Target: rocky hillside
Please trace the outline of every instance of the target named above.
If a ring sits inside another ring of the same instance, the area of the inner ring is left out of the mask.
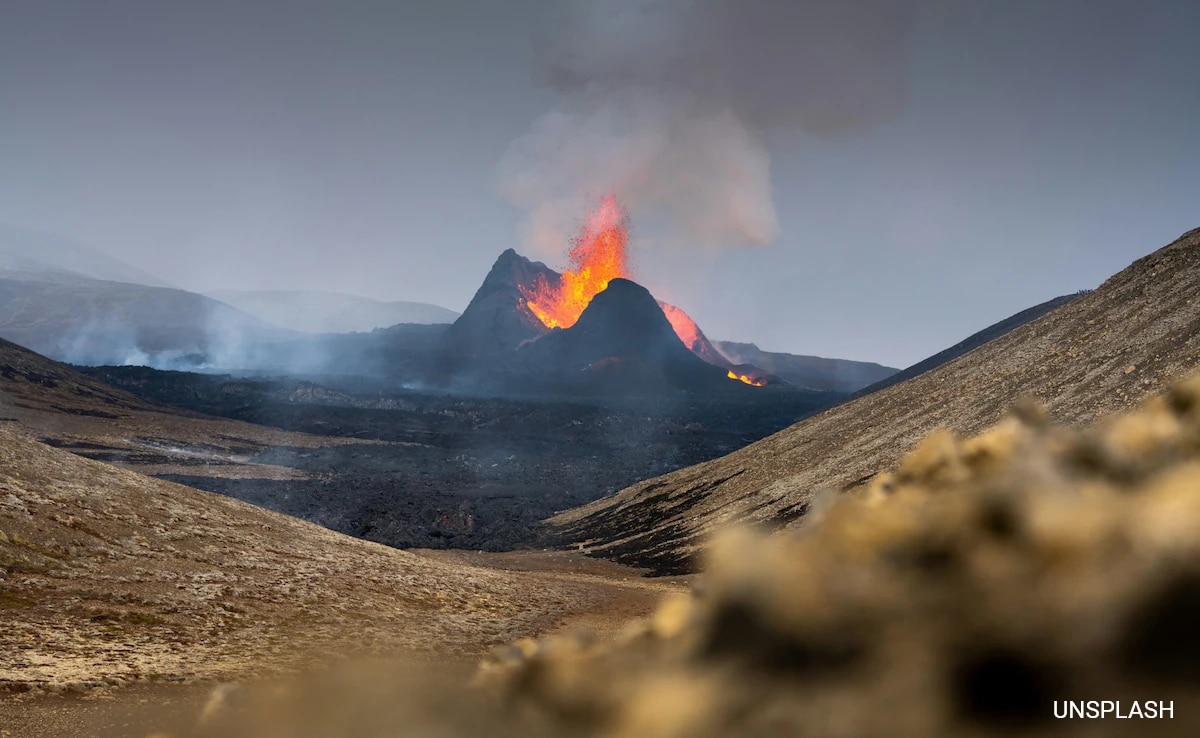
[[[982,330],[975,333],[956,344],[903,370],[894,373],[858,390],[856,395],[866,395],[912,378],[943,365],[1027,323],[1031,322],[1086,293],[1082,292],[1058,297],[1019,312]]]
[[[222,496],[156,480],[32,441],[16,423],[0,423],[0,622],[0,691],[85,691],[138,681],[230,678],[267,674],[337,654],[438,653],[442,659],[478,655],[494,644],[552,628],[574,614],[601,612],[625,591],[644,594],[643,609],[661,589],[632,581],[498,570],[372,544]]]
[[[90,278],[71,274],[0,274],[0,336],[53,358],[77,364],[138,364],[169,368],[212,366],[242,368],[255,365],[263,354],[269,354],[269,344],[296,338],[297,334],[272,325],[208,297],[181,290]]]
[[[946,427],[962,433],[976,433],[998,421],[1004,409],[1026,395],[1042,400],[1056,420],[1075,425],[1127,408],[1200,366],[1200,232],[1197,228],[1112,277],[1099,288],[930,372],[822,413],[723,458],[648,480],[594,503],[562,513],[549,521],[549,528],[558,538],[583,544],[596,554],[653,566],[662,571],[686,569],[709,535],[726,523],[755,520],[771,526],[794,524],[804,517],[820,490],[847,491],[894,467],[900,457],[934,428]]]
[[[1200,602],[1200,376],[1153,399],[1141,410],[1081,431],[1053,426],[1037,403],[1024,402],[994,428],[974,438],[935,433],[861,493],[831,497],[811,513],[803,535],[726,534],[710,549],[693,593],[670,596],[651,617],[632,621],[611,642],[565,633],[494,649],[470,687],[438,678],[438,668],[350,668],[236,692],[219,686],[192,723],[172,735],[219,738],[271,736],[373,738],[408,736],[532,738],[707,738],[962,736],[1184,737],[1196,734],[1200,645],[1193,636]],[[1105,719],[1060,719],[1100,695],[1107,701]],[[142,734],[166,724],[149,720]]]
[[[1200,604],[1200,376],[1155,398],[1139,411],[1081,431],[1052,426],[1036,403],[1026,403],[986,434],[965,440],[944,432],[932,435],[862,494],[842,495],[813,511],[802,535],[727,534],[712,547],[697,596],[670,601],[615,649],[559,639],[496,654],[489,673],[514,709],[511,735],[744,737],[801,736],[1182,736],[1196,733],[1200,646],[1193,632]],[[1098,693],[1121,702],[1121,714],[1154,718],[1160,700],[1173,706],[1171,719],[1059,720],[1067,700],[1088,700]],[[532,714],[554,727],[540,734],[519,719]]]

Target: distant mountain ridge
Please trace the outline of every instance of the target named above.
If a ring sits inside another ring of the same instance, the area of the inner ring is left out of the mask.
[[[866,395],[920,375],[945,364],[1048,313],[1088,292],[1083,291],[1069,295],[1060,296],[1026,309],[973,334],[960,342],[903,370],[897,372],[857,391],[854,396]]]
[[[168,283],[142,270],[108,256],[98,251],[63,237],[7,224],[0,223],[0,275],[9,272],[8,276],[57,275],[69,274],[95,279],[163,287],[170,287]]]
[[[0,278],[0,336],[59,361],[82,364],[141,364],[163,368],[202,368],[213,365],[236,366],[254,352],[262,353],[268,344],[296,338],[296,333],[273,326],[212,298],[176,289],[96,279],[62,273],[42,277]]]
[[[294,331],[319,334],[332,333],[367,332],[400,324],[451,324],[459,317],[459,313],[433,304],[405,301],[382,301],[351,294],[312,290],[221,290],[205,293],[210,297],[230,305],[271,324]]]
[[[854,392],[865,386],[895,374],[898,369],[875,363],[764,351],[754,344],[729,341],[717,341],[716,349],[735,364],[751,364],[775,375],[797,387],[825,391]]]

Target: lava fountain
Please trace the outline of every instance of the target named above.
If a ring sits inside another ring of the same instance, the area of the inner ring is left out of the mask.
[[[613,195],[607,195],[598,208],[590,214],[572,243],[568,256],[568,265],[556,286],[540,275],[534,286],[521,286],[521,292],[530,311],[548,327],[568,328],[574,324],[595,295],[604,290],[613,278],[629,278],[627,247],[629,230],[627,213]]]
[[[629,236],[629,215],[613,195],[609,194],[602,199],[597,209],[589,215],[572,241],[568,254],[568,265],[556,282],[540,274],[532,285],[518,285],[526,307],[548,328],[568,328],[573,326],[596,295],[607,288],[610,281],[617,278],[631,279],[627,249]],[[676,334],[687,348],[708,362],[724,365],[724,360],[704,337],[696,323],[681,309],[666,303],[658,302]],[[765,381],[754,376],[729,371],[728,377],[753,386],[765,386]]]

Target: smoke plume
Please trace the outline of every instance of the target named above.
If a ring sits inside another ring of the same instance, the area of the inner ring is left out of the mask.
[[[510,147],[500,166],[501,193],[530,212],[530,244],[535,250],[559,252],[574,222],[602,195],[612,190],[636,214],[654,213],[667,218],[673,235],[694,244],[720,246],[769,243],[779,228],[771,193],[770,159],[763,137],[774,128],[829,135],[866,127],[896,115],[906,97],[906,46],[921,0],[605,0],[571,0],[563,4],[549,33],[537,42],[537,79],[559,94],[559,104]]]

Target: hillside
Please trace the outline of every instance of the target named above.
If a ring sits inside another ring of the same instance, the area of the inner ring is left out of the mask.
[[[606,612],[644,611],[668,587],[557,560],[557,572],[519,571],[520,560],[489,568],[471,561],[389,549],[215,494],[157,480],[36,443],[15,423],[0,423],[0,637],[0,692],[39,689],[82,691],[138,681],[225,679],[268,674],[335,655],[436,654],[442,660],[478,656],[490,646],[532,633],[546,632],[583,613],[601,620]]]
[[[866,395],[912,378],[943,365],[961,356],[978,347],[1026,324],[1086,293],[1078,293],[1058,297],[1028,308],[973,334],[956,344],[921,361],[858,390],[857,395]]]
[[[100,280],[123,282],[168,288],[166,283],[151,274],[66,238],[25,228],[0,223],[0,275],[5,272],[44,275],[61,275],[70,274]]]
[[[692,559],[710,533],[723,524],[735,521],[759,521],[774,526],[797,523],[806,514],[819,490],[851,490],[894,466],[899,458],[935,427],[946,427],[961,433],[976,433],[997,422],[1005,408],[1027,395],[1043,401],[1055,420],[1076,425],[1130,407],[1200,365],[1200,231],[1196,229],[1112,277],[1099,288],[930,372],[829,410],[727,456],[643,482],[594,503],[559,514],[548,522],[553,537],[584,544],[595,554],[670,571],[693,566]]]
[[[444,738],[774,738],[778,736],[1193,736],[1200,646],[1192,635],[1200,609],[1200,546],[1194,533],[1200,523],[1200,374],[1152,399],[1139,410],[1078,431],[1052,425],[1037,404],[1023,403],[990,431],[970,439],[936,432],[860,494],[842,495],[813,511],[801,536],[728,532],[707,552],[705,572],[690,592],[666,597],[652,616],[628,621],[612,639],[567,630],[493,649],[467,686],[452,660],[351,663],[275,683],[217,686],[206,701],[195,689],[125,689],[88,700],[0,701],[0,721],[21,736],[95,735],[99,738],[165,734],[200,738],[440,736]],[[480,557],[455,551],[444,560],[472,568]],[[1091,708],[1108,720],[1065,720]],[[517,580],[545,570],[525,565]],[[1081,701],[1097,693],[1115,701],[1101,703]]]
[[[291,330],[306,333],[337,333],[366,332],[405,323],[418,324],[451,324],[459,317],[458,313],[432,304],[404,301],[380,301],[356,295],[312,290],[274,290],[252,291],[225,290],[207,293],[212,298],[241,310],[267,323]]]
[[[260,456],[308,456],[351,444],[356,451],[393,446],[380,442],[308,435],[196,414],[145,401],[13,344],[0,340],[0,621],[0,692],[46,689],[76,691],[132,682],[227,678],[278,671],[318,655],[367,649],[476,656],[494,644],[533,632],[546,632],[581,618],[598,625],[648,610],[659,594],[672,588],[562,553],[485,556],[393,550],[226,497],[142,475],[199,475],[222,479],[300,480],[315,475]],[[20,727],[25,711],[8,712],[0,698],[0,725]],[[395,444],[403,453],[415,444]]]
[[[151,402],[86,376],[73,369],[0,338],[0,422],[15,423],[47,443],[129,467],[148,474],[204,474],[212,477],[274,480],[302,478],[304,474],[292,468],[258,458],[273,449],[286,448],[309,453],[317,449],[335,449],[350,444],[351,440],[290,432],[234,420],[210,417]]]
[[[255,362],[254,352],[262,350],[263,345],[296,337],[295,333],[271,325],[211,298],[181,290],[90,278],[67,274],[0,275],[0,336],[58,360],[82,364],[147,364],[164,368],[212,366],[242,368]]]
[[[720,340],[716,345],[717,349],[734,364],[750,364],[778,377],[797,387],[823,391],[846,392],[855,392],[868,385],[892,376],[899,370],[875,363],[764,351],[754,344]]]

